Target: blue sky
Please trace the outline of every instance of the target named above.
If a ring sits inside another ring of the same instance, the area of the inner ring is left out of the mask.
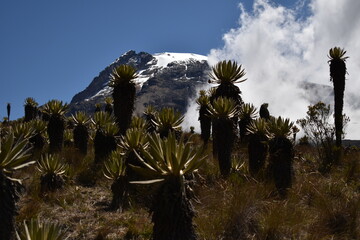
[[[11,120],[23,116],[23,104],[26,97],[33,97],[41,105],[52,99],[58,99],[68,103],[76,93],[84,89],[101,70],[125,52],[131,49],[138,51],[145,51],[150,53],[169,52],[187,52],[208,55],[211,49],[223,47],[223,35],[232,29],[238,27],[240,12],[239,3],[243,4],[246,9],[252,10],[253,0],[240,1],[236,0],[181,0],[134,0],[130,1],[110,0],[106,1],[80,0],[47,1],[43,0],[2,0],[0,4],[0,120],[6,115],[6,106],[8,102],[12,104]],[[288,7],[295,7],[295,0],[271,1],[276,4],[284,4]]]

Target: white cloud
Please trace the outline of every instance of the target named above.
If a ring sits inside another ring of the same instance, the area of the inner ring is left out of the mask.
[[[239,84],[244,102],[250,102],[258,106],[265,102],[269,103],[269,109],[272,115],[289,117],[294,121],[305,116],[310,102],[303,97],[306,92],[298,87],[299,82],[306,81],[332,86],[329,76],[329,69],[327,56],[329,49],[335,46],[344,47],[350,57],[347,61],[348,74],[346,83],[344,112],[350,117],[351,121],[347,129],[347,138],[360,139],[359,123],[360,119],[360,99],[357,93],[360,86],[359,71],[360,73],[360,59],[357,55],[360,51],[360,13],[360,0],[314,0],[300,8],[290,9],[274,4],[267,0],[255,0],[252,11],[248,13],[240,3],[241,13],[239,20],[239,25],[236,29],[232,29],[223,36],[224,46],[219,49],[212,49],[208,57],[211,65],[221,60],[228,59],[235,60],[243,65],[247,73],[248,81]],[[304,17],[300,14],[306,7],[310,7],[310,15]]]

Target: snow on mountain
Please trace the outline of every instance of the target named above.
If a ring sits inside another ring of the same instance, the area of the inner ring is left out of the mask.
[[[91,111],[96,103],[103,103],[105,98],[111,95],[112,90],[108,85],[110,75],[113,69],[122,64],[128,64],[134,66],[138,71],[138,77],[134,80],[137,86],[137,100],[135,108],[138,112],[142,111],[146,105],[151,104],[157,107],[162,107],[166,106],[173,107],[183,113],[186,109],[188,98],[193,97],[196,92],[196,86],[205,83],[208,79],[207,71],[210,69],[208,65],[206,56],[190,53],[175,53],[165,52],[152,55],[144,52],[137,53],[134,51],[128,51],[103,70],[90,84],[86,89],[74,96],[70,104],[72,112],[79,110]]]

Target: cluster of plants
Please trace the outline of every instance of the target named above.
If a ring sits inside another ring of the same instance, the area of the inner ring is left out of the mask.
[[[25,100],[25,115],[22,119],[1,122],[0,185],[0,239],[152,239],[156,240],[201,239],[356,239],[360,237],[360,169],[358,149],[343,149],[336,138],[339,132],[344,135],[343,128],[349,120],[338,108],[335,114],[341,113],[341,131],[335,115],[335,125],[329,123],[330,107],[320,102],[310,107],[306,117],[297,121],[306,136],[296,145],[296,135],[299,130],[289,118],[270,116],[267,103],[262,104],[258,112],[253,104],[243,102],[240,89],[236,84],[245,81],[245,70],[234,61],[221,61],[213,67],[209,83],[218,85],[200,93],[198,99],[201,134],[195,134],[193,128],[188,132],[181,128],[184,117],[172,108],[156,109],[149,105],[141,116],[133,116],[137,71],[129,65],[121,65],[113,70],[109,84],[113,89],[112,98],[105,99],[105,109],[98,103],[92,116],[80,111],[67,117],[68,104],[53,99],[40,108],[32,97]],[[335,59],[345,61],[344,50],[335,48],[330,51],[331,61]],[[336,71],[331,68],[331,80],[336,82]],[[144,220],[144,211],[148,211],[152,219]],[[90,228],[97,232],[89,238]],[[94,210],[96,203],[104,207]],[[92,225],[103,223],[100,227]],[[67,221],[65,215],[72,219]]]

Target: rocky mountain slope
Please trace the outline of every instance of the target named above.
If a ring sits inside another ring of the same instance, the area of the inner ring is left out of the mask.
[[[137,84],[137,97],[135,105],[135,113],[141,113],[147,105],[151,104],[157,108],[166,107],[173,107],[184,114],[189,100],[195,96],[197,87],[202,85],[208,81],[208,73],[210,69],[205,56],[195,54],[177,53],[164,53],[152,55],[144,52],[137,53],[134,51],[129,51],[123,55],[103,70],[93,80],[87,88],[74,96],[70,104],[70,112],[74,112],[80,110],[90,113],[94,111],[96,102],[103,104],[106,97],[111,96],[111,89],[108,85],[109,79],[112,69],[122,64],[130,64],[138,70],[139,76],[135,81]]]

